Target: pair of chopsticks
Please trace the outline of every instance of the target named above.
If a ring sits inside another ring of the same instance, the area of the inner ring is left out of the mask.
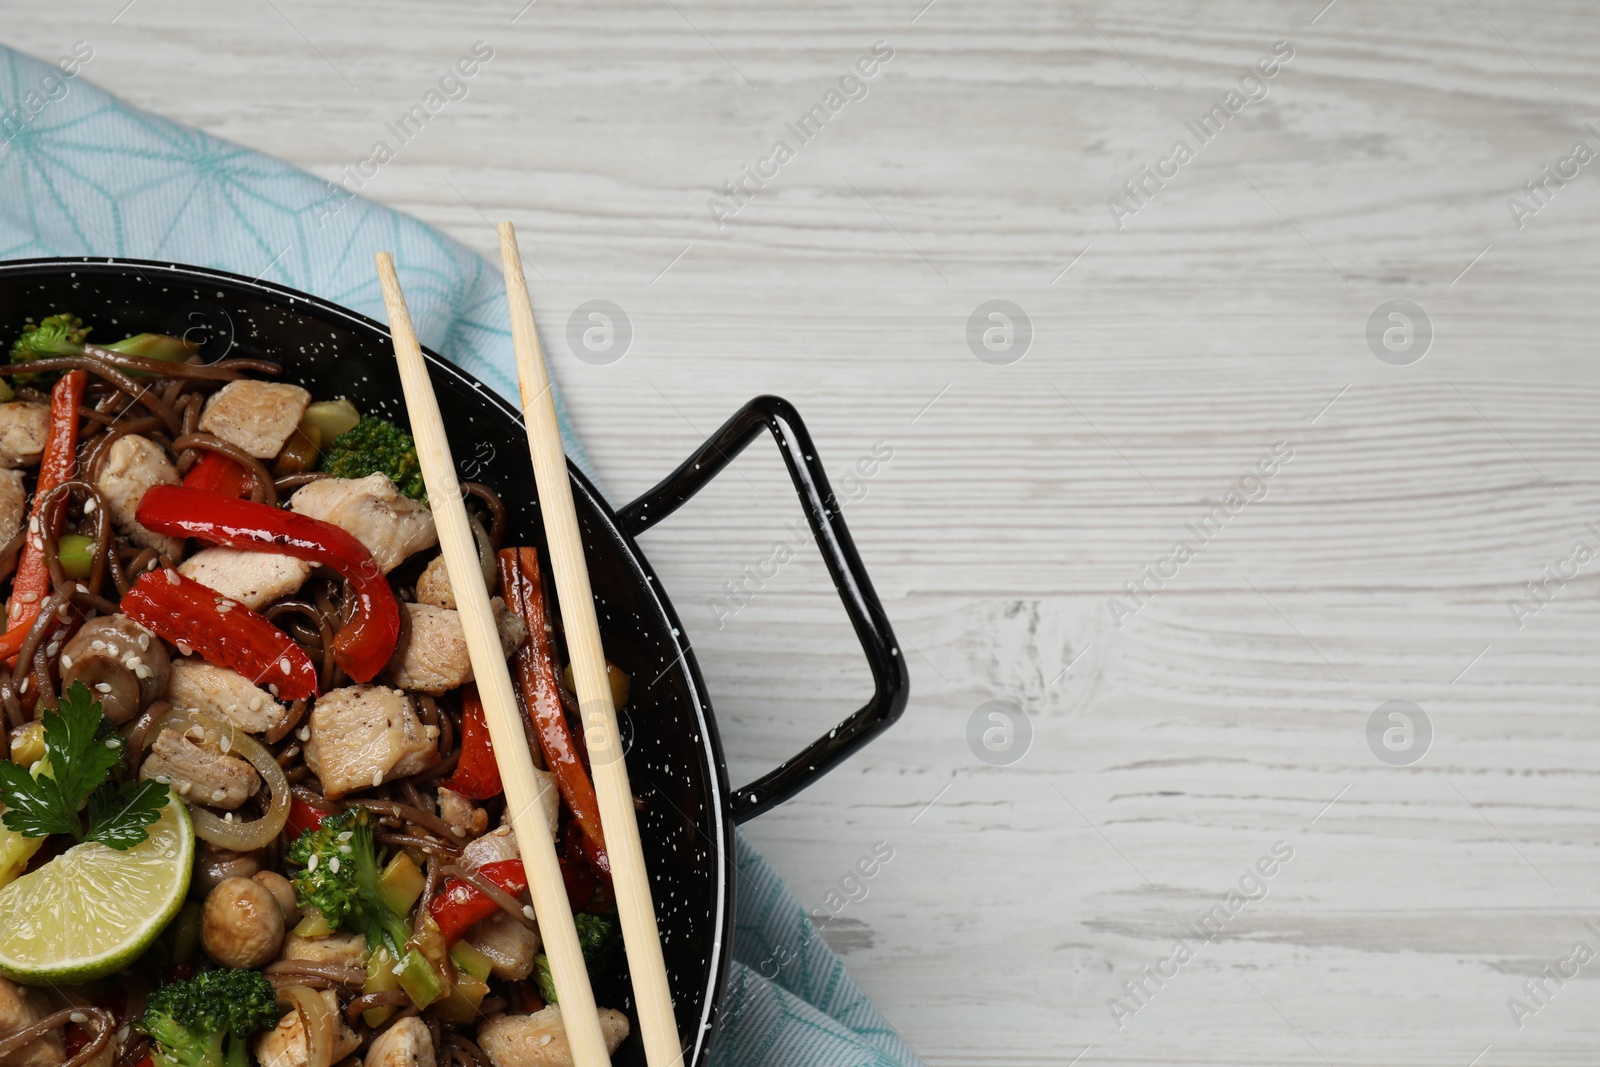
[[[512,224],[501,223],[499,231],[523,408],[551,563],[581,711],[646,1057],[650,1067],[669,1067],[683,1060],[652,900],[554,403]],[[378,253],[376,260],[412,431],[502,780],[573,1058],[578,1067],[600,1067],[609,1061],[568,898],[539,796],[540,788],[507,669],[439,408],[390,253]]]

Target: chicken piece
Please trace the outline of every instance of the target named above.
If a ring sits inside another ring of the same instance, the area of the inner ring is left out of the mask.
[[[406,603],[407,625],[386,670],[386,677],[403,689],[441,695],[473,680],[473,672],[462,622],[457,611],[426,604]],[[519,618],[504,610],[499,597],[490,602],[497,607],[497,627],[504,656],[510,656],[527,632]],[[498,625],[502,617],[516,621],[517,627]]]
[[[425,604],[405,603],[403,607],[407,617],[400,640],[386,670],[386,677],[402,689],[426,692],[437,696],[455,689],[472,680],[473,674],[464,629],[457,612]]]
[[[213,718],[225,721],[248,733],[262,733],[281,725],[287,717],[289,710],[264,689],[255,685],[246,677],[230,669],[211,664],[196,656],[177,660],[171,664],[167,697],[173,707],[198,711]]]
[[[198,742],[192,734],[199,733],[198,727],[191,727],[185,733],[171,727],[162,729],[140,769],[140,779],[154,779],[170,784],[175,792],[189,802],[229,810],[236,809],[260,787],[260,776],[249,763],[236,756],[225,754],[215,741]]]
[[[244,379],[228,383],[207,401],[198,423],[200,431],[213,434],[258,459],[271,459],[279,453],[298,425],[311,400],[310,392],[296,385]]]
[[[487,1020],[478,1027],[477,1042],[495,1067],[573,1067],[574,1062],[566,1036],[559,1005],[551,1005],[531,1015],[503,1015]],[[627,1017],[614,1009],[601,1008],[598,1012],[600,1028],[608,1054],[614,1053],[627,1037],[630,1029]]]
[[[292,1010],[282,1017],[276,1027],[257,1038],[254,1051],[261,1067],[307,1067],[309,1060],[309,1045],[304,1022],[298,1010]],[[346,1023],[335,992],[331,989],[318,992],[335,1018],[337,1028],[332,1046],[331,1061],[337,1063],[360,1047],[361,1039]]]
[[[501,825],[495,830],[467,843],[462,849],[459,862],[464,867],[474,869],[502,860],[520,858],[520,852],[511,827],[508,808],[503,814]],[[560,798],[553,773],[534,767],[533,772],[539,792],[539,799],[551,837],[555,837],[558,825]]]
[[[488,817],[486,812],[472,803],[470,799],[444,786],[439,786],[438,791],[438,815],[456,831],[456,836],[463,839],[475,838],[487,831]]]
[[[459,864],[468,869],[476,869],[495,862],[520,858],[520,853],[510,825],[504,825],[466,844],[461,850]]]
[[[376,473],[360,479],[322,478],[306,484],[291,496],[290,505],[294,511],[340,526],[366,546],[384,573],[388,573],[411,555],[435,546],[438,542],[433,516],[426,506],[401,494],[385,474]]]
[[[542,943],[539,933],[524,926],[502,910],[472,926],[464,937],[492,961],[491,973],[496,977],[511,980],[525,979],[533,972],[535,957]]]
[[[60,658],[63,691],[76,682],[81,682],[94,691],[106,718],[114,725],[125,723],[146,708],[166,691],[169,681],[169,657],[164,644],[126,615],[117,614],[93,619],[84,624],[63,647]]]
[[[303,748],[306,761],[322,783],[325,796],[333,800],[355,790],[375,788],[387,780],[416,773],[438,763],[438,726],[424,726],[415,714],[411,700],[399,690],[376,685],[356,685],[331,691],[317,698],[308,722],[311,736]]]
[[[39,995],[0,976],[0,1035],[11,1034],[40,1020],[50,1013],[38,1004]],[[3,1061],[4,1067],[53,1067],[66,1061],[61,1031],[57,1030],[31,1043],[21,1050],[13,1053]]]
[[[296,592],[312,572],[312,565],[295,557],[277,553],[242,550],[209,546],[180,563],[178,569],[180,573],[249,608],[255,610]]]
[[[430,561],[417,581],[415,595],[416,601],[421,604],[429,604],[443,609],[455,610],[458,606],[450,582],[444,558],[441,554]]]
[[[435,1053],[428,1025],[421,1019],[415,1016],[399,1020],[373,1040],[363,1061],[364,1067],[436,1067]]]
[[[19,470],[0,470],[0,543],[9,542],[20,530],[26,514],[26,492],[23,482],[23,472]]]
[[[303,938],[291,932],[285,936],[278,958],[282,960],[297,960],[361,970],[367,966],[368,952],[366,937],[361,933],[334,934],[320,938]]]
[[[528,635],[527,625],[519,615],[506,607],[503,599],[499,597],[492,597],[490,603],[494,613],[497,631],[505,654],[508,658],[526,639]]]
[[[179,474],[163,448],[145,437],[130,434],[119,438],[113,443],[95,484],[105,500],[115,524],[137,545],[152,548],[170,559],[179,558],[183,547],[183,540],[152,532],[136,520],[137,507],[146,490],[155,485],[176,485],[180,483]]]
[[[48,436],[49,405],[22,401],[13,401],[0,404],[0,467],[12,469],[33,466],[39,462]]]

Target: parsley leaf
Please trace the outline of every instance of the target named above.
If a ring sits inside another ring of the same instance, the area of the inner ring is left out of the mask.
[[[139,782],[127,782],[115,787],[109,782],[100,785],[90,796],[87,809],[88,827],[85,839],[98,841],[121,852],[144,841],[148,835],[143,827],[157,820],[168,801],[168,786],[152,780]]]
[[[7,808],[3,818],[4,825],[14,832],[27,837],[43,837],[53,833],[78,833],[79,823],[74,806],[66,803],[54,779],[44,772],[36,780],[26,768],[7,760],[0,760],[0,800]]]
[[[44,765],[37,777],[18,764],[0,759],[0,803],[5,804],[4,826],[29,838],[66,832],[81,841],[97,840],[121,851],[146,839],[144,827],[157,819],[169,796],[166,786],[153,782],[114,784],[107,780],[124,755],[124,741],[103,718],[101,706],[82,682],[75,682],[64,694],[56,711],[46,711],[42,718],[46,753]],[[88,829],[78,812],[87,800]]]
[[[93,699],[89,688],[81,682],[75,682],[62,697],[56,712],[46,711],[43,717],[46,757],[62,796],[71,802],[74,813],[93,789],[106,779],[122,757],[123,742],[103,717],[100,703]]]

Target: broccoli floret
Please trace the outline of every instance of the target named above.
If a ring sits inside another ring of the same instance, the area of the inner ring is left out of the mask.
[[[92,327],[85,326],[80,318],[69,313],[59,313],[44,318],[38,323],[27,324],[11,348],[10,358],[12,362],[30,362],[36,360],[82,355],[84,343]]]
[[[285,859],[300,868],[293,881],[301,906],[316,908],[329,924],[365,932],[371,949],[386,945],[397,960],[405,955],[405,946],[412,933],[409,919],[390,910],[379,893],[378,882],[383,869],[373,831],[373,817],[368,809],[357,805],[341,813],[324,817],[319,827],[305,830],[290,848]]]
[[[585,913],[580,913],[574,916],[580,946],[592,982],[597,978],[597,973],[607,961],[616,942],[618,929],[615,918]]]
[[[45,317],[39,322],[25,325],[21,334],[14,342],[10,351],[10,362],[17,363],[84,355],[87,338],[92,329],[77,316],[63,312]],[[192,342],[165,334],[141,333],[101,347],[124,354],[170,362],[182,362],[198,352],[199,346]],[[24,382],[43,380],[44,375],[18,375],[15,380]],[[134,377],[144,376],[144,371],[128,371]]]
[[[596,984],[618,938],[618,928],[615,918],[579,912],[574,917],[579,943],[591,984]],[[541,996],[547,1004],[557,1004],[558,1000],[547,956],[541,952],[535,958],[535,981]]]
[[[558,999],[553,980],[547,955],[543,953],[538,953],[535,958],[535,969],[534,978],[541,997],[548,1006],[558,1004]]]
[[[275,991],[270,981],[258,971],[226,969],[204,972],[192,978],[162,986],[152,994],[136,1027],[157,1042],[152,1061],[158,1067],[248,1067],[247,1037],[278,1022]]]
[[[387,475],[401,493],[426,504],[427,497],[415,443],[411,435],[385,419],[364,415],[355,427],[341,434],[325,447],[320,469],[334,477],[357,479],[381,472]]]

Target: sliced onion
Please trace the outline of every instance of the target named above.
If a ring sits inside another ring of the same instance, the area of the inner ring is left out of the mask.
[[[278,991],[280,1000],[287,1000],[301,1016],[307,1039],[307,1054],[306,1067],[331,1067],[331,1060],[336,1022],[325,1001],[318,993],[304,986],[288,986]]]
[[[469,525],[474,536],[480,565],[486,588],[493,592],[497,578],[497,567],[495,550],[489,533],[477,516],[473,515],[469,517]]]
[[[192,709],[173,709],[152,724],[145,734],[147,744],[153,742],[163,728],[170,727],[185,731],[196,725],[209,736],[214,733],[229,739],[228,753],[243,758],[255,768],[270,790],[271,800],[267,811],[258,819],[248,822],[240,822],[220,817],[205,808],[192,804],[188,805],[196,835],[211,844],[237,852],[253,851],[270,843],[281,833],[286,823],[291,799],[289,784],[283,771],[269,750],[252,736],[228,723],[222,723]]]

